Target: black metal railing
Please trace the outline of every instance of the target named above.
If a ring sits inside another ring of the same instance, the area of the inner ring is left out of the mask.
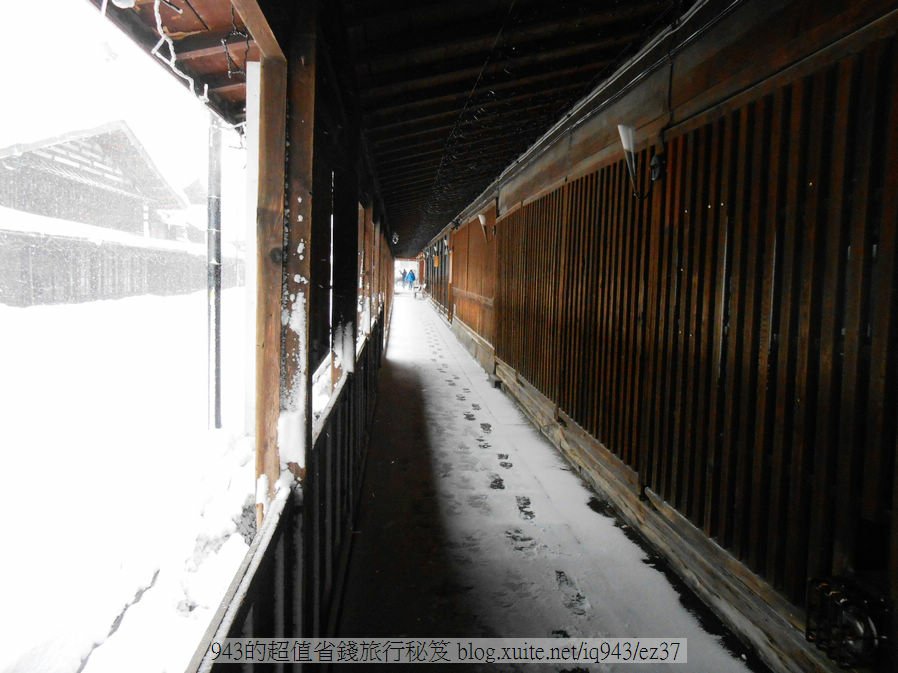
[[[208,653],[211,642],[225,638],[306,638],[332,635],[336,629],[344,575],[347,567],[368,442],[368,433],[375,407],[378,374],[384,347],[384,316],[382,311],[367,341],[359,353],[352,373],[347,374],[337,386],[328,405],[315,425],[312,450],[307,460],[306,477],[301,487],[278,493],[270,505],[265,519],[187,671],[212,671],[217,666]],[[265,670],[279,671],[294,670],[292,663],[255,665],[248,663],[239,665],[227,664],[226,672]]]

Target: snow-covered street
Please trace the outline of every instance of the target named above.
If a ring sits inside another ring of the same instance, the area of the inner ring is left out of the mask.
[[[378,402],[361,501],[361,513],[345,589],[340,634],[346,636],[445,637],[687,637],[690,671],[730,672],[765,669],[669,571],[665,562],[641,544],[637,536],[589,489],[503,392],[496,390],[427,301],[396,294],[388,351],[380,377]],[[499,664],[483,668],[499,672]],[[594,670],[613,670],[600,664]]]
[[[0,574],[0,594],[2,598],[0,670],[6,673],[182,672],[248,547],[237,522],[254,487],[253,446],[243,427],[243,289],[237,288],[223,292],[224,430],[206,430],[206,292],[164,297],[146,295],[87,303],[16,308],[0,305],[0,406],[3,416],[0,432],[3,460],[0,481],[4,542]]]

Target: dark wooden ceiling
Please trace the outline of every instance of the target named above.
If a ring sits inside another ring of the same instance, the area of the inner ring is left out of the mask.
[[[413,256],[576,102],[692,3],[684,0],[326,0],[325,6],[338,16],[347,47],[340,55],[357,87],[367,147],[380,188],[388,228],[400,235],[394,254]],[[233,34],[244,29],[227,0],[161,0],[160,11],[165,30],[172,38],[180,69],[209,86],[210,105],[231,122],[242,121],[245,96],[244,78],[240,73],[228,75],[228,60],[220,40],[227,38],[232,70],[244,68],[245,60],[258,58],[256,45]],[[137,0],[134,9],[119,9],[109,2],[109,16],[149,51],[158,43],[153,0]],[[292,4],[287,0],[264,0],[263,7],[272,22],[283,24]],[[99,7],[103,0],[89,0]]]
[[[414,255],[577,101],[669,21],[682,3],[671,0],[423,0],[342,0],[342,10],[357,79],[368,147],[381,188],[389,226],[399,234],[398,255]]]

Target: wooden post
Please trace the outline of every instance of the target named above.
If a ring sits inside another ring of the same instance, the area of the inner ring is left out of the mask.
[[[288,202],[285,300],[284,351],[285,380],[281,400],[283,412],[281,450],[288,453],[286,462],[297,477],[302,478],[312,450],[311,367],[310,357],[311,259],[313,215],[313,183],[316,81],[316,6],[314,2],[301,2],[294,22],[298,29],[292,36],[289,59],[288,95],[290,114],[288,129],[290,148],[287,165],[287,194]]]
[[[281,385],[280,380],[282,294],[284,214],[284,179],[286,104],[286,60],[256,0],[233,0],[234,6],[261,51],[260,76],[260,90],[261,106],[258,136],[259,156],[257,216],[256,399],[256,470],[257,484],[267,481],[269,498],[280,473],[280,462],[277,443]],[[264,514],[264,502],[256,505],[257,524],[261,524]]]
[[[256,469],[257,481],[266,478],[269,498],[281,471],[278,449],[278,423],[280,407],[280,378],[284,208],[284,177],[286,61],[275,58],[263,58],[261,64],[261,109],[259,136],[259,193],[257,209],[257,304],[256,405]],[[260,523],[264,515],[263,504],[257,502],[257,522]]]
[[[355,171],[347,166],[337,170],[335,182],[334,201],[334,271],[334,347],[341,356],[343,369],[348,372],[352,372],[355,358],[355,345],[357,337],[358,292],[358,179]]]

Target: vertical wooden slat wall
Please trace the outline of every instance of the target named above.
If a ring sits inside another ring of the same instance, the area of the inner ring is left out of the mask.
[[[426,274],[425,278],[427,286],[426,291],[437,306],[446,313],[450,310],[450,276],[449,272],[450,262],[450,246],[447,241],[448,235],[441,235],[426,248],[425,270]]]
[[[558,322],[556,286],[560,270],[559,259],[563,198],[562,190],[557,190],[512,213],[498,224],[499,265],[498,270],[498,285],[502,303],[496,343],[497,353],[513,353],[515,358],[501,358],[516,368],[521,375],[542,391],[551,391],[558,375],[553,359],[544,355],[553,351]]]
[[[721,106],[717,114],[670,132],[661,145],[638,153],[637,192],[647,191],[650,153],[664,151],[668,172],[645,201],[636,199],[623,160],[604,165],[498,217],[497,259],[491,273],[488,244],[476,219],[453,234],[455,302],[459,317],[494,345],[500,358],[639,475],[641,484],[651,489],[795,602],[802,603],[808,576],[854,572],[898,596],[898,562],[888,556],[896,526],[893,512],[898,384],[898,307],[896,303],[896,230],[898,218],[898,101],[894,86],[898,48],[892,36],[791,81],[762,88],[754,98]],[[494,324],[474,295],[490,297],[490,282],[496,283]]]
[[[485,223],[482,227],[479,220],[475,218],[452,233],[452,300],[454,304],[453,319],[459,319],[476,332],[489,344],[493,344],[495,337],[495,313],[494,308],[496,275],[496,261],[495,210],[491,209],[484,215]]]

